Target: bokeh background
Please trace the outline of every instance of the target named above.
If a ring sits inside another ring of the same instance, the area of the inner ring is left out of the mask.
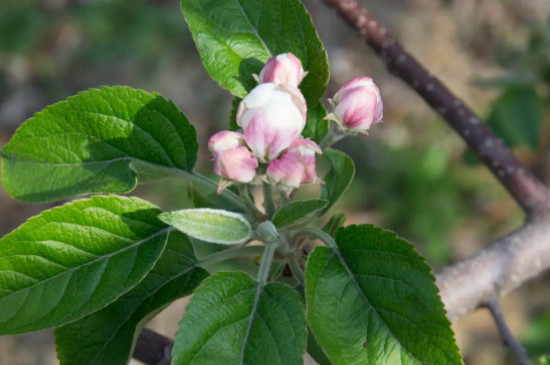
[[[358,36],[319,0],[304,0],[328,52],[332,75],[327,97],[333,94],[343,82],[355,76],[368,75],[374,77],[382,92],[385,105],[385,122],[376,126],[368,137],[358,137],[338,145],[356,160],[357,179],[338,208],[348,212],[348,223],[374,223],[394,230],[414,243],[435,270],[475,253],[485,245],[522,224],[522,213],[494,178],[465,151],[465,146],[424,102],[390,73]],[[198,169],[204,172],[211,170],[205,146],[209,135],[227,126],[232,99],[228,92],[219,88],[204,71],[180,12],[178,0],[1,0],[0,5],[0,145],[4,145],[19,125],[45,106],[85,89],[102,85],[126,85],[160,93],[174,101],[197,128],[201,144],[201,159]],[[547,183],[550,179],[549,99],[550,67],[550,0],[362,0],[365,4],[412,53],[491,124],[527,165]],[[503,306],[512,330],[527,347],[534,359],[543,354],[550,354],[550,274],[533,281],[506,297]],[[453,324],[466,365],[512,364],[514,360],[499,338],[493,322],[486,311],[479,310]],[[52,330],[27,335],[0,337],[0,365],[56,365]],[[133,194],[147,198],[167,210],[189,205],[184,182],[164,181],[138,188]],[[31,216],[52,205],[29,205],[16,202],[0,188],[0,234],[6,234]],[[170,307],[151,323],[151,327],[172,337],[185,304],[183,299]]]

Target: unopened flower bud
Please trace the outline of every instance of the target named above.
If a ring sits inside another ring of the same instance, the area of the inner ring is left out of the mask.
[[[238,147],[219,152],[215,157],[214,172],[223,178],[229,180],[242,183],[247,183],[252,181],[256,174],[256,170],[258,166],[258,162],[247,147],[243,146]]]
[[[243,128],[246,143],[260,162],[267,162],[274,159],[297,138],[305,127],[307,108],[305,99],[298,89],[287,85],[279,85],[272,83],[265,83],[257,86],[242,100],[239,106],[236,119],[239,126]]]
[[[344,84],[335,95],[332,102],[335,107],[334,112],[329,118],[334,119],[344,129],[351,130],[355,132],[366,133],[369,128],[380,121],[383,116],[383,104],[379,90],[371,78],[367,77],[359,77],[351,80]]]
[[[230,150],[240,146],[245,146],[246,144],[244,137],[241,133],[230,131],[221,131],[212,135],[208,143],[208,147],[211,153],[215,156],[224,151]]]
[[[281,54],[274,57],[270,58],[260,73],[260,82],[265,83],[286,84],[295,87],[299,85],[306,74],[301,63],[300,59],[291,53],[284,53],[286,54]]]
[[[315,153],[320,154],[323,152],[316,143],[308,139],[301,138],[294,141],[288,149],[277,159],[270,162],[267,171],[267,177],[273,183],[282,185],[288,188],[297,188],[302,184],[310,182],[315,182],[317,178],[316,174]]]

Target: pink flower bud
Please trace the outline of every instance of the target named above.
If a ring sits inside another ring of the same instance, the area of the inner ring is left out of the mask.
[[[245,146],[246,144],[244,137],[241,133],[230,131],[221,131],[211,136],[208,145],[210,152],[215,156],[224,151],[230,150],[240,146]]]
[[[297,138],[305,127],[307,108],[305,99],[298,89],[287,85],[277,85],[273,83],[265,83],[257,86],[242,100],[237,113],[237,124],[243,128],[245,140],[255,157],[262,162],[267,162],[275,158]]]
[[[258,161],[245,146],[238,147],[219,152],[215,157],[214,172],[223,178],[237,182],[244,183],[250,182],[254,179],[258,165]]]
[[[322,152],[319,146],[314,142],[308,139],[301,138],[294,141],[288,149],[277,159],[270,162],[267,171],[267,177],[273,183],[282,185],[288,188],[297,188],[302,184],[316,181],[316,176],[315,153],[321,154]]]
[[[284,53],[286,54],[281,54],[274,57],[270,58],[260,73],[260,82],[265,83],[286,84],[294,87],[298,87],[305,75],[300,59],[291,53]]]
[[[364,133],[373,125],[379,122],[383,116],[383,104],[379,90],[371,78],[367,77],[359,77],[346,82],[335,95],[332,101],[335,106],[334,115],[335,119],[343,128],[352,130],[358,132]]]

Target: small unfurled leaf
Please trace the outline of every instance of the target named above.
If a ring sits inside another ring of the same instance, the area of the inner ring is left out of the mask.
[[[328,58],[309,15],[300,0],[182,0],[181,4],[183,15],[189,27],[205,68],[213,79],[236,96],[242,98],[257,84],[252,75],[259,74],[264,64],[271,56],[291,52],[299,58],[308,74],[300,85],[309,106],[314,106],[325,92],[329,74]]]
[[[104,307],[138,284],[153,266],[163,251],[170,228],[157,219],[160,209],[138,198],[128,198],[113,196],[99,196],[78,201],[43,212],[0,240],[0,320],[0,334],[12,334],[34,331],[65,324],[83,317]]]
[[[188,209],[164,213],[159,216],[159,219],[186,234],[197,239],[209,242],[229,245],[242,243],[249,239],[252,232],[250,224],[242,215],[228,211],[204,208],[198,209]]]
[[[113,303],[99,311],[70,324],[56,329],[56,343],[57,355],[61,365],[126,365],[130,359],[136,337],[148,319],[173,301],[189,294],[208,274],[205,270],[197,266],[197,261],[194,255],[192,246],[187,237],[179,232],[175,231],[170,233],[166,249],[154,267],[140,283]]]
[[[344,153],[339,151],[328,149],[322,154],[328,159],[331,165],[331,169],[324,178],[325,185],[321,185],[321,199],[329,200],[329,204],[325,207],[324,212],[326,212],[340,199],[351,183],[355,174],[355,167],[352,159]]]
[[[24,123],[16,132],[10,141],[2,150],[2,184],[8,193],[16,199],[29,202],[45,202],[90,193],[118,193],[131,191],[136,185],[138,180],[149,180],[161,177],[191,172],[197,157],[196,131],[174,104],[159,95],[124,87],[103,87],[86,91],[48,107]]]
[[[292,226],[297,225],[302,223],[328,205],[328,201],[324,200],[305,200],[303,201],[295,201],[284,206],[279,210],[277,212],[273,218],[272,223],[278,228],[286,228]]]
[[[306,271],[306,296],[308,321],[317,341],[334,364],[463,364],[432,274],[424,259],[414,251],[413,246],[392,233],[370,225],[344,227],[336,233],[336,248],[317,247],[309,256]]]
[[[330,121],[323,119],[327,116],[327,111],[324,107],[320,101],[313,107],[308,108],[306,125],[302,133],[304,138],[311,138],[314,142],[320,143],[325,137],[329,131]]]
[[[245,273],[237,272],[216,274],[205,280],[197,289],[187,307],[179,328],[173,350],[173,365],[202,364],[227,364],[240,365],[249,364],[280,365],[302,365],[306,343],[307,329],[302,298],[295,290],[282,283],[270,283],[258,289],[258,283]]]

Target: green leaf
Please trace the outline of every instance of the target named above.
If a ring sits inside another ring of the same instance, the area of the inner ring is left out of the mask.
[[[257,84],[251,74],[259,74],[264,64],[270,57],[283,53],[291,52],[301,60],[304,67],[309,73],[300,85],[309,106],[314,106],[325,92],[329,74],[327,55],[319,38],[309,15],[300,0],[182,0],[181,4],[184,17],[188,24],[205,68],[212,78],[218,82],[220,86],[229,90],[234,95],[242,99]]]
[[[23,124],[2,151],[2,184],[10,195],[17,199],[29,202],[45,202],[88,193],[119,193],[131,191],[137,184],[138,176],[146,180],[191,171],[197,158],[196,132],[176,106],[159,95],[124,87],[103,87],[86,91],[48,107]]]
[[[81,200],[43,212],[0,240],[0,330],[0,334],[13,334],[39,330],[68,323],[90,314],[104,307],[138,284],[155,263],[164,249],[169,228],[156,218],[160,212],[157,207],[140,199],[111,196],[100,196],[85,200]]]
[[[273,218],[272,223],[278,228],[286,228],[290,226],[299,225],[328,205],[328,201],[324,200],[305,200],[301,201],[296,201],[284,206],[279,210],[277,212]]]
[[[314,142],[320,143],[325,137],[329,131],[330,121],[322,119],[327,116],[327,111],[320,102],[313,107],[308,108],[306,125],[302,133],[304,138],[311,138]]]
[[[204,269],[197,267],[197,261],[193,253],[193,247],[186,236],[178,232],[171,232],[166,249],[154,267],[140,283],[113,303],[101,310],[68,325],[59,328],[55,331],[57,354],[61,365],[89,365],[96,364],[123,365],[127,364],[131,356],[136,338],[143,326],[151,317],[173,301],[190,294],[208,274]]]
[[[543,103],[534,86],[512,86],[507,88],[494,104],[490,115],[487,122],[490,128],[510,147],[519,146],[524,146],[528,147],[532,150],[536,150],[539,145],[539,138],[541,130],[543,111]]]
[[[293,289],[282,283],[269,283],[257,295],[258,283],[245,273],[238,272],[216,274],[205,280],[197,289],[188,305],[177,334],[173,354],[173,365],[192,364],[196,365],[223,364],[273,364],[298,365],[303,363],[303,354],[305,350],[307,331],[302,297]]]
[[[250,224],[242,215],[228,211],[205,208],[188,209],[159,214],[159,219],[192,237],[208,242],[231,245],[242,243],[249,239],[252,232]]]
[[[336,248],[317,247],[309,257],[306,270],[306,296],[308,320],[317,341],[334,364],[462,364],[461,359],[432,274],[424,259],[414,251],[413,246],[392,233],[370,225],[344,227],[336,233]]]
[[[308,330],[307,347],[307,351],[309,355],[313,358],[318,365],[332,365],[332,364],[326,355],[323,350],[317,342],[310,330]]]
[[[329,201],[328,206],[323,210],[326,212],[340,199],[351,183],[355,174],[355,167],[352,159],[344,153],[336,150],[329,149],[324,151],[323,154],[329,161],[332,167],[331,169],[324,178],[325,185],[321,185],[321,198]]]

